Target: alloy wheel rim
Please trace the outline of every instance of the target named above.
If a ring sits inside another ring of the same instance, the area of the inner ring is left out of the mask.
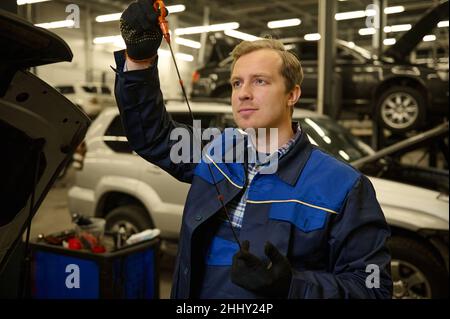
[[[407,93],[403,92],[397,92],[388,96],[383,102],[381,109],[381,114],[383,121],[391,127],[397,129],[404,129],[410,126],[417,120],[419,113],[419,106],[417,100],[411,95]]]
[[[402,260],[392,260],[391,265],[391,274],[394,285],[393,298],[398,299],[427,299],[432,298],[431,286],[425,275],[417,267],[412,264]]]
[[[112,225],[111,230],[114,233],[119,232],[120,227],[124,227],[128,236],[135,234],[139,232],[138,228],[133,224],[128,221],[122,220],[116,222]]]

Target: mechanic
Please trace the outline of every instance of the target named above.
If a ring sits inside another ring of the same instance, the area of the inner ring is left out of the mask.
[[[174,163],[170,157],[171,148],[177,141],[170,138],[171,130],[182,127],[192,132],[192,127],[173,121],[165,108],[158,75],[157,54],[162,38],[152,0],[140,0],[131,4],[121,16],[120,28],[127,49],[114,53],[117,66],[115,93],[125,131],[130,145],[141,157],[163,169],[179,180],[191,184],[184,210],[171,295],[172,298],[390,298],[392,291],[390,272],[390,254],[385,244],[390,232],[370,181],[358,171],[313,146],[298,123],[292,123],[292,111],[301,94],[302,70],[299,60],[277,40],[265,39],[252,42],[242,41],[232,53],[234,59],[231,76],[233,117],[239,129],[278,128],[278,142],[275,149],[268,149],[267,145],[258,144],[259,137],[248,145],[263,153],[271,153],[264,161],[237,163],[213,162],[209,164],[204,160],[199,163]],[[274,155],[278,160],[276,173],[262,175],[261,170]],[[230,216],[226,219],[214,183],[216,183]],[[224,142],[223,134],[213,141]]]

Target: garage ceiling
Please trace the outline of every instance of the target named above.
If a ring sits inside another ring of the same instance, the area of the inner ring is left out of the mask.
[[[275,38],[302,37],[306,34],[318,32],[318,1],[326,0],[275,0],[264,2],[257,0],[165,0],[166,5],[183,4],[187,7],[184,12],[176,13],[178,19],[179,27],[186,27],[203,25],[204,7],[210,7],[210,24],[237,21],[240,25],[239,31],[258,36],[270,35]],[[414,24],[426,10],[435,4],[439,3],[439,0],[387,0],[387,6],[404,6],[404,12],[387,15],[387,25]],[[363,36],[359,35],[358,30],[365,27],[365,18],[337,21],[337,37],[349,41],[353,41],[358,45],[367,47],[371,45],[372,39],[370,35]],[[127,0],[55,0],[55,2],[76,3],[83,7],[89,4],[94,17],[98,15],[123,11],[131,1]],[[366,0],[337,1],[337,12],[344,12],[360,10],[364,10],[374,1]],[[300,18],[302,22],[299,26],[275,29],[270,29],[266,26],[268,21],[279,20],[290,18]],[[448,57],[448,28],[436,28],[435,33],[440,40],[421,44],[430,47],[438,45],[443,47]],[[101,24],[105,26],[95,28],[97,23],[93,23],[93,31],[95,36],[102,36],[108,34],[98,34],[99,30],[103,31],[107,24],[118,31],[118,21]],[[199,34],[182,36],[186,38],[197,41],[201,38]],[[403,32],[389,33],[389,37],[399,37]]]
[[[275,0],[264,2],[256,0],[167,0],[165,5],[183,4],[187,7],[186,11],[177,14],[180,21],[180,25],[191,26],[203,24],[203,16],[204,6],[210,6],[210,24],[235,21],[240,23],[239,30],[256,35],[261,35],[267,33],[282,37],[288,37],[317,32],[318,0]],[[388,6],[404,6],[405,12],[388,15],[388,25],[410,23],[414,23],[429,7],[440,2],[436,0],[418,1],[412,0],[388,0]],[[345,1],[338,1],[337,12],[342,12],[362,10],[374,2],[367,0],[349,0]],[[337,22],[339,33],[348,33],[349,28],[357,36],[358,29],[364,27],[364,18]],[[299,18],[303,21],[300,26],[269,30],[266,23],[273,20],[289,19],[287,18]],[[82,3],[89,2],[93,4],[97,4],[105,11],[105,5],[125,9],[130,0],[89,0]]]

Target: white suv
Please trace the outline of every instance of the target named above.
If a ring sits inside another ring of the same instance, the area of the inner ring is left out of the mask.
[[[56,85],[55,88],[72,102],[82,108],[86,114],[93,118],[99,114],[103,108],[115,105],[115,99],[109,86],[105,84],[95,83],[77,83],[75,84],[64,84]]]
[[[158,167],[144,160],[131,150],[125,136],[117,108],[110,108],[103,111],[92,124],[86,136],[85,142],[79,148],[76,164],[78,168],[75,185],[69,191],[69,208],[71,212],[91,216],[105,217],[107,221],[107,228],[116,230],[123,225],[130,233],[153,227],[161,229],[161,236],[166,239],[178,239],[186,196],[190,185],[180,182]],[[448,196],[435,191],[382,179],[370,177],[393,235],[389,243],[393,258],[392,269],[396,297],[441,297],[447,294],[448,259],[449,207]],[[294,119],[299,121],[312,142],[343,161],[351,162],[373,153],[373,150],[331,119],[309,111],[295,109]],[[191,105],[196,119],[201,119],[202,128],[211,127],[223,128],[233,125],[231,107],[225,104],[196,102]],[[165,106],[174,120],[183,123],[192,123],[185,104],[177,101],[168,101]]]

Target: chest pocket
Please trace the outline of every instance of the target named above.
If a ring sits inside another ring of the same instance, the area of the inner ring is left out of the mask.
[[[335,213],[333,211],[306,204],[296,200],[289,200],[287,201],[279,201],[272,203],[269,213],[269,217],[270,219],[286,221],[291,223],[300,230],[304,232],[310,232],[324,228],[328,215]]]

